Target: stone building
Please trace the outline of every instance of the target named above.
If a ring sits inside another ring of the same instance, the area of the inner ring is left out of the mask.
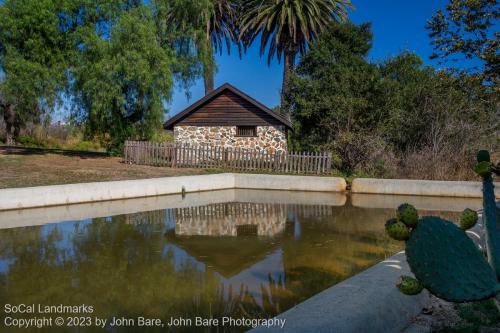
[[[173,130],[175,142],[185,144],[202,145],[206,144],[215,146],[254,149],[272,154],[287,151],[287,131],[292,128],[290,121],[278,113],[273,111],[234,87],[226,83],[210,93],[170,119],[164,125],[165,130]]]
[[[274,236],[282,234],[285,229],[287,218],[287,213],[286,206],[276,204],[231,202],[233,203],[211,204],[202,206],[174,209],[175,221],[175,234],[179,236],[238,236],[243,235]]]

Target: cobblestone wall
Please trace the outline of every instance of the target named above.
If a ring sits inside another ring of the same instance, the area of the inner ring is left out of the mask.
[[[287,152],[287,142],[285,126],[256,126],[257,137],[240,137],[236,136],[236,126],[174,126],[174,135],[175,141],[179,143],[202,144],[208,144],[226,147],[241,148],[264,150],[272,154],[276,152]]]

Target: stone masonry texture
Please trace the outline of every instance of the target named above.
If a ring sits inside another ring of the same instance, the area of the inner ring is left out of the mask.
[[[265,151],[270,154],[287,151],[287,144],[286,131],[284,126],[256,126],[257,137],[240,137],[236,136],[236,126],[174,126],[174,134],[175,142],[186,144],[202,145],[206,144],[231,148],[236,148],[255,149],[261,151]]]

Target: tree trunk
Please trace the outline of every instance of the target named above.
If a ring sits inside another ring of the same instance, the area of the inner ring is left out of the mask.
[[[6,128],[6,145],[13,145],[15,144],[20,132],[20,124],[18,120],[12,104],[6,103],[0,103],[0,106],[3,110],[3,116]]]
[[[209,38],[207,41],[207,54],[210,60],[204,62],[203,69],[204,84],[205,90],[205,96],[209,93],[214,90],[214,73],[215,75],[214,66],[215,60],[214,60],[211,40]]]
[[[287,101],[288,95],[290,91],[290,77],[295,65],[296,52],[292,50],[293,51],[288,51],[284,53],[284,65],[283,78],[281,96],[281,113],[288,119],[290,119],[289,106]]]
[[[209,93],[214,90],[214,85],[213,68],[207,68],[205,65],[204,67],[203,73],[204,79],[205,95]]]

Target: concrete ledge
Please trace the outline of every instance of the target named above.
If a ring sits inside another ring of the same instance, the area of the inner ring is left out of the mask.
[[[70,204],[103,201],[181,193],[184,186],[186,192],[193,192],[234,188],[234,177],[230,174],[215,174],[208,176],[194,176],[172,177],[148,179],[89,183],[74,184],[6,189],[0,190],[0,210],[40,207]]]
[[[459,197],[442,197],[420,196],[398,195],[374,194],[353,193],[351,196],[351,202],[353,206],[364,208],[384,208],[396,210],[399,205],[404,202],[414,205],[418,210],[437,211],[442,211],[446,207],[446,211],[455,212],[460,212],[467,208],[478,210],[482,209],[482,198],[475,198],[471,197],[467,198]]]
[[[277,316],[277,318],[286,319],[284,329],[259,327],[250,331],[255,333],[262,332],[329,332],[356,333],[361,332],[382,333],[401,332],[429,301],[428,294],[424,292],[417,296],[406,296],[399,292],[395,286],[397,278],[401,275],[412,275],[406,262],[405,255],[401,252],[382,262],[318,294],[287,311]]]
[[[93,202],[126,199],[182,193],[183,189],[187,193],[205,191],[241,188],[279,190],[314,191],[345,191],[346,187],[345,180],[341,178],[331,177],[295,176],[251,175],[228,173],[219,174],[173,177],[133,180],[74,184],[6,189],[0,189],[0,210],[20,209]]]
[[[343,178],[337,177],[298,176],[276,175],[244,174],[235,174],[235,187],[242,189],[268,189],[281,190],[304,191],[344,192],[347,186],[346,182]]]
[[[212,204],[231,202],[243,202],[285,204],[314,204],[332,206],[343,206],[347,202],[345,193],[323,192],[318,192],[311,196],[310,192],[239,189],[227,189],[225,190],[209,191],[189,193],[183,197],[179,194],[107,201],[24,209],[0,211],[0,229],[13,228],[46,224],[61,221],[79,220],[157,210],[202,206]]]
[[[379,194],[411,195],[426,196],[462,197],[477,198],[482,198],[482,186],[481,182],[456,181],[438,181],[416,180],[392,179],[357,178],[353,180],[351,188],[352,193]],[[500,198],[500,184],[495,183],[496,189],[496,196]]]

